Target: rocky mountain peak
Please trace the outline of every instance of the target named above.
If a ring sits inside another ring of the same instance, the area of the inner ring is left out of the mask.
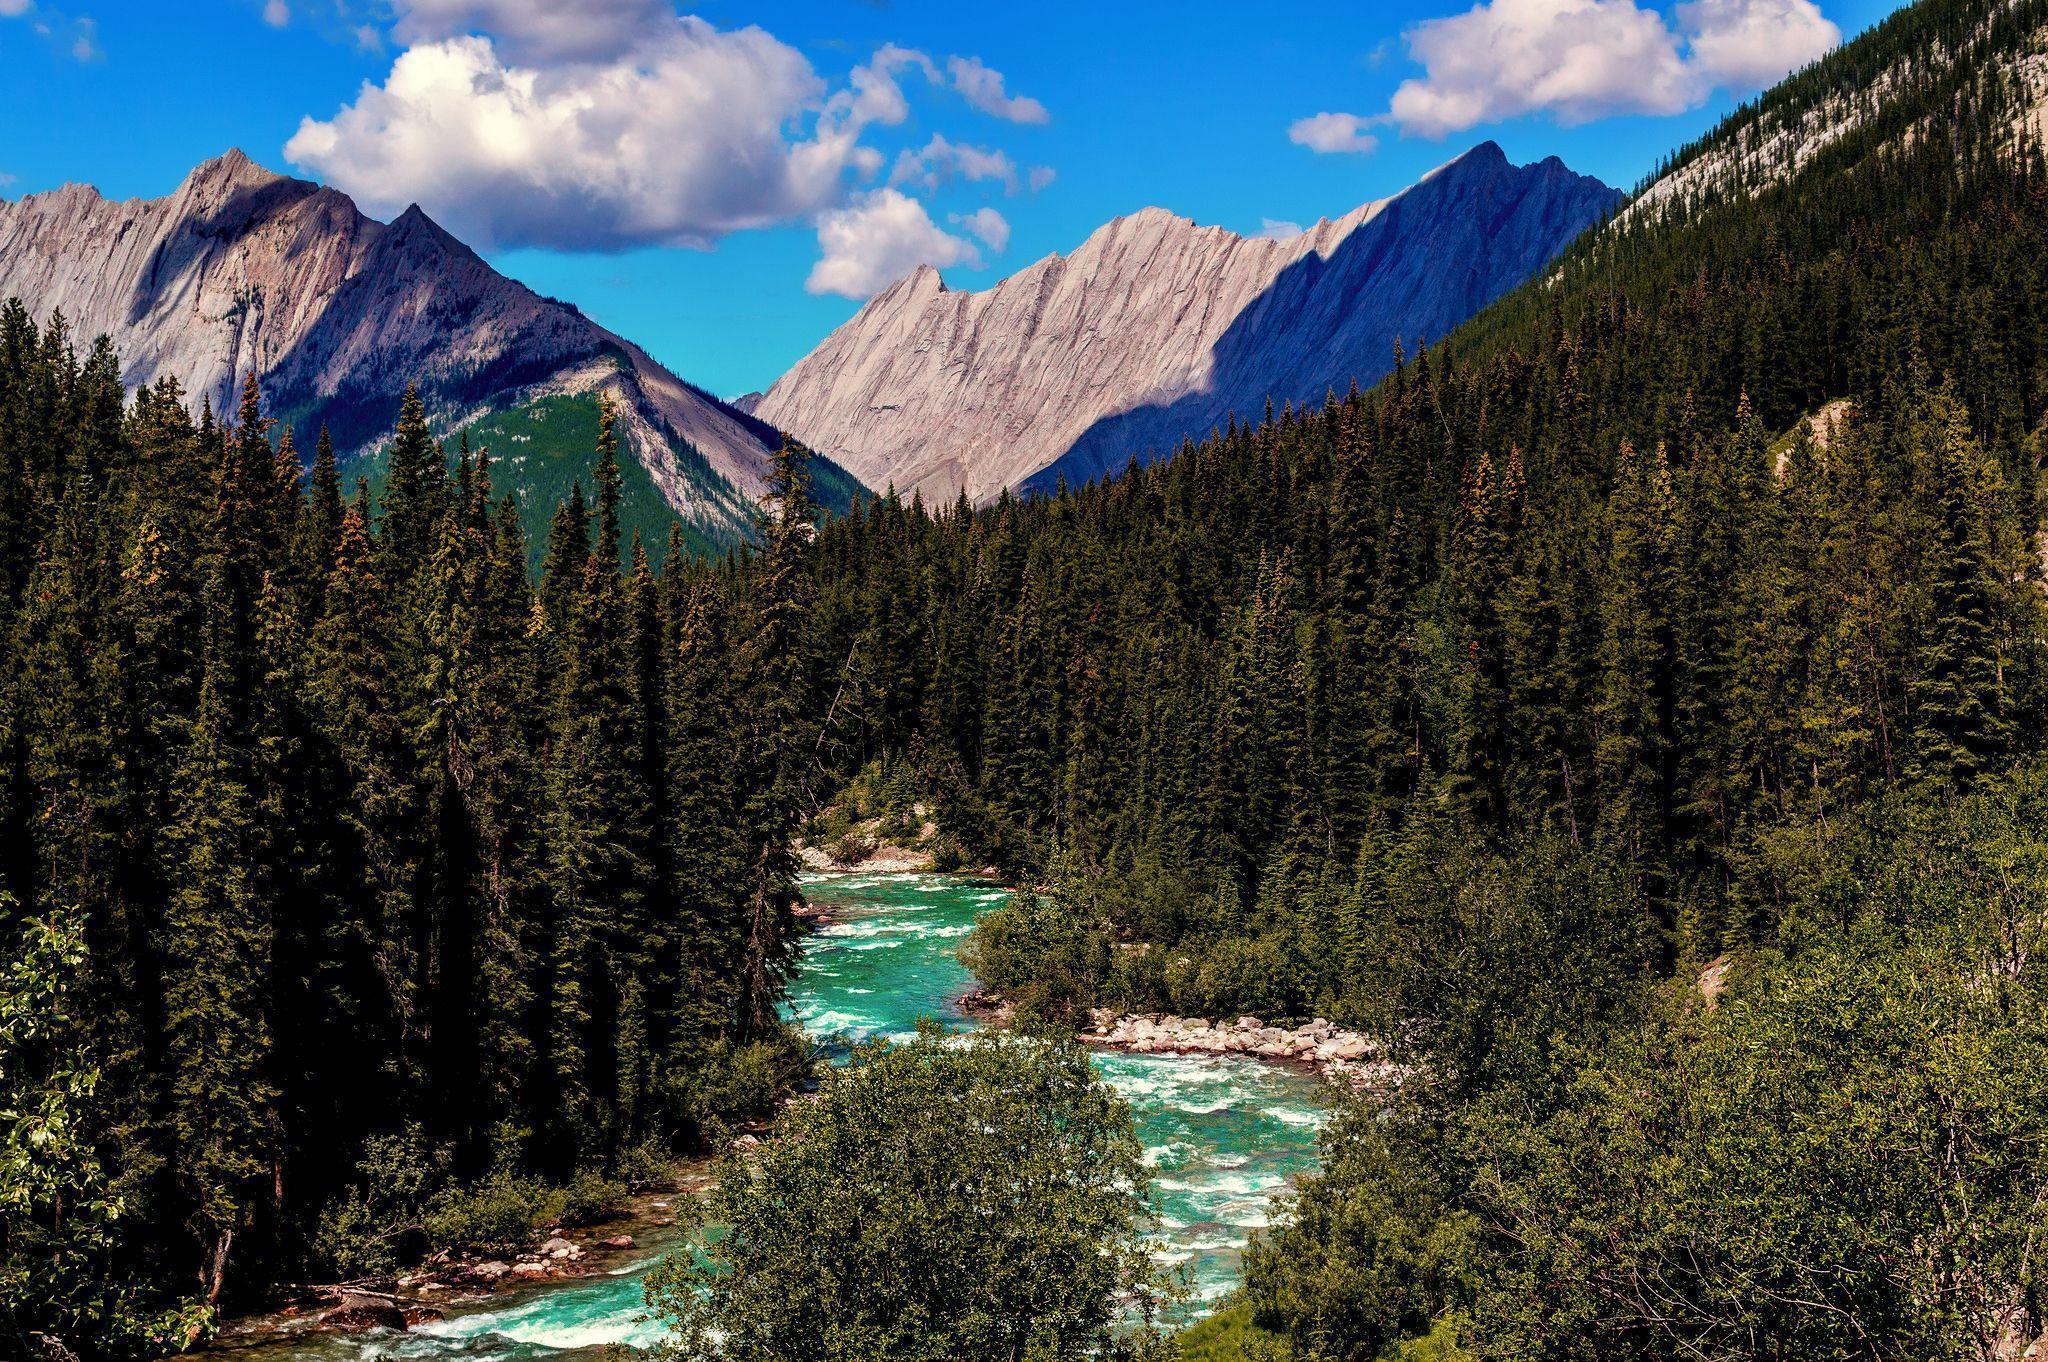
[[[1254,416],[1267,400],[1305,402],[1384,373],[1398,337],[1412,345],[1439,337],[1551,260],[1571,238],[1612,211],[1617,192],[1550,162],[1517,168],[1489,141],[1454,159],[1399,196],[1359,206],[1287,240],[1249,237],[1150,206],[1103,224],[1068,255],[1048,255],[986,291],[949,291],[928,267],[900,279],[772,386],[756,407],[759,415],[798,436],[869,484],[943,503],[963,491],[979,502],[1010,488],[1088,481],[1220,425],[1231,413]]]
[[[387,226],[362,215],[346,194],[261,167],[238,149],[199,164],[166,197],[113,203],[83,185],[0,205],[0,298],[18,297],[38,315],[61,308],[80,336],[108,335],[121,350],[130,386],[174,376],[193,398],[229,405],[244,374],[260,376],[273,409],[304,425],[328,424],[343,455],[369,451],[387,437],[404,386],[416,381],[442,428],[536,402],[609,392],[624,410],[622,436],[666,502],[716,542],[746,535],[777,435],[765,425],[705,395],[566,304],[543,298],[505,277],[414,205]]]
[[[238,148],[231,148],[228,152],[197,165],[186,175],[174,197],[192,204],[220,204],[235,196],[264,190],[287,184],[305,193],[317,192],[318,186],[306,181],[295,180],[257,164]]]

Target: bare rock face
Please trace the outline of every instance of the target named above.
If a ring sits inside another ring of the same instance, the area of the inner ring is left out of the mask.
[[[1548,263],[1571,239],[1616,208],[1618,193],[1551,160],[1518,168],[1487,142],[1391,199],[1372,203],[1288,240],[1249,238],[1150,208],[1098,229],[1071,256],[1049,256],[982,293],[951,292],[932,268],[921,268],[876,297],[773,386],[753,409],[867,483],[942,502],[962,493],[980,503],[1009,488],[1089,481],[1208,433],[1232,414],[1256,420],[1267,401],[1313,402],[1389,370],[1396,342],[1433,341]]]
[[[130,387],[173,376],[192,399],[230,408],[244,375],[257,373],[273,408],[299,424],[309,451],[311,427],[326,423],[343,454],[366,450],[388,437],[405,384],[416,381],[443,430],[537,397],[609,392],[625,411],[624,439],[675,511],[716,534],[741,530],[761,490],[776,431],[681,380],[567,304],[542,297],[498,272],[414,207],[388,225],[366,218],[343,193],[266,170],[234,151],[198,167],[166,198],[115,202],[80,184],[0,204],[0,299],[19,297],[39,318],[60,310],[81,342],[105,333],[118,345]]]

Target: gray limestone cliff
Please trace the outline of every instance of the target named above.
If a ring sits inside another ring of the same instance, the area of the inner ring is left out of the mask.
[[[1318,402],[1330,391],[1370,383],[1390,369],[1397,338],[1410,346],[1433,341],[1542,268],[1579,233],[1603,220],[1620,202],[1617,192],[1552,160],[1518,168],[1486,142],[1405,191],[1283,241],[1240,235],[1152,208],[1108,223],[1068,256],[1049,256],[983,292],[953,292],[926,266],[880,294],[773,385],[753,409],[871,486],[945,502],[961,492],[982,503],[1008,488],[1044,489],[1060,478],[1083,483],[1206,434],[1234,414],[1255,420],[1267,402]]]

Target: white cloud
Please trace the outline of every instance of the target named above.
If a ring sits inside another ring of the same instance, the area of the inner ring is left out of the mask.
[[[1293,124],[1290,139],[1320,151],[1372,150],[1370,128],[1388,123],[1414,135],[1438,138],[1482,124],[1543,112],[1570,126],[1617,114],[1672,114],[1696,107],[1718,89],[1748,93],[1816,59],[1840,41],[1840,31],[1811,0],[1685,0],[1670,18],[1633,0],[1489,0],[1463,13],[1418,24],[1407,33],[1407,48],[1426,73],[1401,83],[1384,115],[1326,114]]]
[[[1051,166],[1036,166],[1029,171],[1027,177],[1028,187],[1035,193],[1043,190],[1055,182],[1058,172]]]
[[[1007,192],[1015,194],[1020,184],[1017,167],[1008,154],[1000,150],[953,142],[936,132],[922,148],[901,151],[890,175],[891,185],[912,184],[931,192],[956,179],[972,182],[994,181],[1001,184]]]
[[[969,214],[953,214],[949,220],[955,225],[961,227],[998,255],[1006,250],[1011,234],[1010,224],[994,207],[985,206]]]
[[[970,106],[986,114],[1020,124],[1043,124],[1049,122],[1049,112],[1038,100],[1024,96],[1009,96],[1006,92],[1004,74],[985,65],[980,59],[969,56],[952,56],[947,60],[947,70],[954,88]]]
[[[307,118],[285,148],[287,157],[386,216],[418,201],[459,235],[484,248],[519,245],[602,250],[649,244],[704,246],[733,231],[809,217],[842,201],[847,171],[874,172],[881,158],[858,140],[869,123],[902,116],[885,70],[830,95],[802,55],[757,27],[728,32],[684,17],[618,61],[531,67],[506,62],[487,37],[456,37],[414,46],[398,56],[382,86],[366,83],[355,101],[326,122]],[[793,141],[788,130],[815,110],[810,137]]]
[[[96,61],[104,55],[98,44],[96,21],[90,17],[70,17],[59,12],[38,8],[35,0],[0,0],[0,19],[34,16],[30,21],[30,28],[37,38],[65,50],[75,59],[81,62]]]
[[[982,259],[972,243],[935,226],[922,203],[890,187],[862,193],[850,206],[825,213],[819,218],[818,235],[823,254],[806,279],[807,292],[866,298],[922,264],[944,267],[961,264],[980,269]]]
[[[1688,36],[1689,49],[1696,71],[1714,86],[1734,90],[1752,90],[1770,85],[1790,71],[1811,61],[1840,43],[1840,31],[1811,0],[1690,0],[1677,6],[1678,25]]]
[[[909,115],[908,101],[896,77],[901,72],[915,70],[934,83],[940,79],[936,66],[926,54],[914,49],[904,48],[891,43],[880,47],[867,63],[855,67],[849,75],[849,89],[834,98],[835,107],[846,115],[868,122],[892,126],[900,123]]]
[[[291,18],[291,11],[285,0],[266,0],[262,13],[264,22],[273,27],[282,28],[289,25]]]
[[[1378,138],[1366,130],[1370,121],[1354,114],[1326,112],[1295,121],[1289,128],[1289,141],[1321,153],[1370,153],[1378,148]]]
[[[658,37],[677,17],[670,0],[578,0],[570,5],[558,0],[393,0],[397,16],[393,34],[405,45],[433,43],[464,36],[490,36],[511,63],[613,60]]]
[[[1262,227],[1252,235],[1254,239],[1262,239],[1285,242],[1294,239],[1304,234],[1304,228],[1296,222],[1262,217]]]
[[[886,44],[837,83],[822,80],[802,53],[757,26],[724,31],[698,18],[677,15],[670,0],[394,0],[394,37],[406,43],[382,80],[365,82],[354,100],[326,119],[306,117],[285,148],[287,158],[388,217],[416,201],[458,235],[485,250],[526,245],[571,250],[614,250],[649,245],[707,247],[731,232],[793,222],[816,222],[847,209],[851,188],[882,173],[885,156],[864,138],[910,117],[906,75],[940,87],[951,81],[973,102],[1024,120],[1045,117],[1042,105],[1005,95],[1001,76],[973,58],[950,57],[946,68],[919,50]],[[951,181],[990,181],[1015,193],[1021,172],[1006,152],[934,138],[900,157],[890,183],[936,189]],[[880,202],[868,196],[853,205],[879,223]],[[1031,171],[1033,188],[1049,183],[1051,171]],[[855,277],[835,263],[825,279]]]

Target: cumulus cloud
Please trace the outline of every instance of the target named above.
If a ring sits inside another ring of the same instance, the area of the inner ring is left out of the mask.
[[[530,245],[602,250],[649,244],[706,246],[730,232],[808,217],[839,202],[848,169],[873,173],[881,158],[858,140],[868,124],[902,116],[879,83],[855,84],[831,96],[800,53],[756,27],[724,33],[695,18],[682,18],[620,60],[537,67],[507,63],[488,37],[463,36],[417,45],[399,54],[383,84],[365,84],[355,101],[328,120],[305,119],[285,149],[288,158],[386,215],[420,201],[465,239],[486,247]],[[819,110],[810,137],[791,141],[786,130],[809,109]]]
[[[1321,153],[1370,153],[1378,148],[1378,138],[1366,130],[1371,120],[1349,113],[1324,112],[1295,121],[1289,128],[1289,141]]]
[[[972,56],[953,56],[948,59],[946,68],[954,89],[974,108],[986,114],[1020,124],[1045,124],[1051,117],[1045,106],[1031,97],[1007,95],[1005,76]]]
[[[546,63],[560,61],[605,61],[618,58],[657,36],[677,18],[670,0],[580,0],[570,5],[557,0],[395,0],[395,36],[406,45],[441,42],[456,37],[483,35],[491,36],[507,59],[517,63]]]
[[[953,142],[936,132],[923,147],[900,152],[890,175],[891,185],[913,185],[929,192],[957,179],[971,183],[991,181],[1001,184],[1007,193],[1015,193],[1019,186],[1019,171],[1010,156],[1001,150]]]
[[[1677,6],[1678,25],[1688,36],[1689,51],[1698,76],[1716,87],[1738,90],[1763,88],[1836,46],[1841,38],[1840,31],[1811,0],[1690,0]]]
[[[822,214],[817,227],[823,255],[807,276],[807,292],[865,299],[920,265],[981,267],[982,259],[971,241],[945,232],[932,221],[923,203],[888,187],[862,193],[848,206]]]
[[[971,213],[952,215],[949,220],[955,225],[961,227],[995,253],[999,254],[1006,250],[1011,234],[1010,224],[995,208],[985,206]]]
[[[802,221],[819,225],[829,287],[860,275],[844,262],[877,254],[844,242],[853,223],[894,224],[897,240],[915,236],[895,200],[848,196],[880,175],[887,161],[868,134],[903,124],[911,113],[905,79],[958,88],[971,100],[1019,119],[1044,118],[1043,106],[1005,94],[1002,76],[973,58],[950,57],[944,65],[917,49],[885,44],[839,81],[827,83],[798,50],[756,26],[727,31],[676,12],[670,0],[588,0],[571,8],[552,0],[394,0],[394,37],[406,44],[381,81],[369,81],[329,119],[305,118],[285,148],[286,157],[387,217],[417,202],[461,237],[484,249],[530,246],[574,250],[616,250],[649,245],[708,247],[731,232]],[[957,181],[995,183],[1012,193],[1026,177],[1005,151],[934,138],[899,157],[889,183],[932,191]],[[829,215],[843,242],[836,257],[823,236]],[[1027,174],[1033,189],[1050,182],[1050,170]],[[933,227],[931,238],[972,246]]]
[[[32,0],[0,0],[0,17],[18,17],[27,13],[32,7]]]
[[[262,12],[263,21],[272,27],[283,28],[290,24],[291,12],[285,0],[266,0]]]
[[[1251,236],[1255,239],[1262,239],[1285,242],[1302,236],[1305,230],[1300,224],[1292,221],[1263,218],[1261,228]]]
[[[1631,0],[1489,0],[1464,13],[1421,23],[1407,33],[1408,50],[1425,73],[1402,83],[1381,116],[1326,114],[1293,124],[1291,139],[1320,151],[1371,150],[1370,127],[1392,125],[1409,134],[1438,138],[1482,124],[1543,112],[1570,126],[1617,114],[1671,114],[1698,106],[1717,89],[1744,92],[1761,87],[1825,54],[1842,36],[1812,0],[1685,0],[1669,16]]]
[[[707,248],[734,231],[802,223],[817,229],[821,255],[806,284],[811,291],[864,297],[918,264],[980,266],[980,249],[1004,250],[1010,224],[992,208],[951,217],[958,233],[941,229],[920,197],[957,184],[992,184],[1011,194],[1052,184],[1051,167],[1020,167],[1007,151],[935,135],[888,160],[875,143],[910,119],[912,88],[951,89],[978,110],[1016,123],[1045,122],[1044,105],[1007,91],[1003,75],[972,56],[944,57],[889,43],[835,81],[822,78],[802,53],[757,26],[727,31],[679,12],[666,0],[388,0],[389,36],[402,47],[385,73],[328,118],[305,117],[284,150],[289,160],[355,197],[369,211],[389,218],[416,201],[462,238],[486,250],[517,247],[607,251],[654,245]],[[265,0],[267,17],[289,18],[317,0]],[[358,26],[353,34],[365,48],[381,41],[386,30]]]

